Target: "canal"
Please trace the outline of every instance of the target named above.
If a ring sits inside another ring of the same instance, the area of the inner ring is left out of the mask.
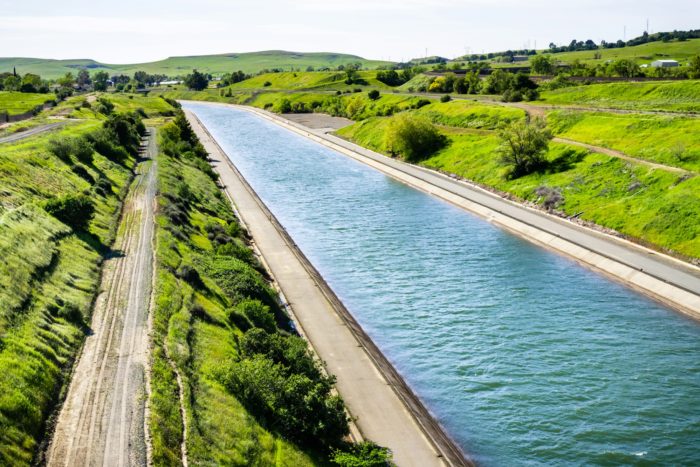
[[[221,106],[189,103],[184,106],[196,114],[339,297],[458,444],[481,465],[699,464],[700,458],[700,326],[653,301],[572,262],[499,229],[465,211],[394,180],[362,164],[245,111]]]

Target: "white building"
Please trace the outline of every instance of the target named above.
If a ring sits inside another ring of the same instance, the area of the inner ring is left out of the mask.
[[[651,63],[652,68],[653,67],[660,68],[675,67],[679,67],[679,62],[674,60],[658,60]]]

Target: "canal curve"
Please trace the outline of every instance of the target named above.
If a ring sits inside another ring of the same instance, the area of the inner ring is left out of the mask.
[[[641,295],[550,252],[499,229],[465,211],[394,180],[362,164],[245,111],[228,107],[189,103],[184,106],[196,114],[338,296],[455,440],[481,465],[694,464],[700,462],[700,326]]]

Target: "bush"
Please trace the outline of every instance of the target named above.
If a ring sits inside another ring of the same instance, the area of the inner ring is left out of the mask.
[[[549,142],[552,138],[552,134],[542,119],[536,119],[532,122],[516,121],[498,131],[501,142],[498,151],[501,155],[501,162],[511,167],[507,178],[517,178],[542,169],[546,166],[545,154],[548,148]]]
[[[91,199],[85,195],[81,194],[79,195],[70,195],[59,198],[52,199],[46,202],[44,209],[50,214],[77,231],[86,231],[90,221],[93,217],[95,212],[95,207]]]
[[[447,95],[443,95],[440,99],[440,102],[445,103],[449,102],[451,100],[451,96],[449,94],[445,94]]]
[[[290,113],[292,109],[291,103],[288,98],[283,98],[278,101],[278,102],[275,108],[275,112],[280,113]]]
[[[380,94],[378,90],[372,90],[368,92],[368,97],[372,100],[377,100],[380,96]]]
[[[331,461],[335,464],[344,467],[383,467],[391,465],[392,455],[389,449],[379,446],[370,441],[364,441],[357,444],[351,444],[342,449],[336,450],[332,452]]]
[[[236,312],[247,317],[250,322],[256,327],[260,328],[270,333],[276,332],[276,324],[274,316],[269,307],[262,303],[261,301],[253,299],[247,299],[240,302],[235,308]]]
[[[426,158],[446,145],[447,140],[429,120],[423,117],[416,117],[403,113],[391,119],[384,135],[384,145],[387,151],[393,156],[399,155],[410,162],[416,162]]]
[[[97,112],[101,113],[105,115],[111,115],[114,109],[114,104],[109,100],[105,98],[99,98],[96,107]]]
[[[66,163],[70,163],[73,155],[80,161],[87,164],[91,164],[93,160],[93,155],[94,149],[91,143],[85,138],[59,137],[49,141],[49,151]]]

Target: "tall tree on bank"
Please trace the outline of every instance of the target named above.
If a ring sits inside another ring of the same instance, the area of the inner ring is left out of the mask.
[[[205,89],[208,85],[209,81],[206,75],[197,71],[198,70],[194,69],[192,74],[187,75],[184,80],[184,84],[190,89],[198,91]]]

